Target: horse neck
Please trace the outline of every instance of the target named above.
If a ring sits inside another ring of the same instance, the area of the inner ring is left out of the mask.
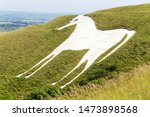
[[[84,31],[88,32],[92,32],[97,30],[97,29],[94,22],[89,22],[91,23],[87,22],[89,23],[84,22],[86,23],[81,23],[77,24],[75,31],[76,33],[76,31],[79,32],[86,32]]]

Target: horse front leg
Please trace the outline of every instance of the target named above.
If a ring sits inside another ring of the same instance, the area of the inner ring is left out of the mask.
[[[36,70],[29,75],[24,78],[28,78],[35,74],[37,72],[45,66],[58,55],[56,54],[57,55],[53,55],[50,59],[45,62]]]
[[[46,60],[54,56],[54,53],[53,52],[51,53],[39,62],[32,67],[28,70],[16,76],[16,77],[20,77],[28,72],[38,66]]]
[[[41,64],[43,63],[43,65],[34,72],[32,73],[32,75],[31,74],[25,77],[26,78],[30,77],[30,75],[32,76],[34,73],[36,73],[38,70],[45,66],[49,62],[63,50],[61,48],[56,48],[54,51],[49,54],[49,55],[47,55],[44,59],[41,60],[41,61],[36,64],[33,67],[26,71],[18,75],[17,75],[17,77],[21,77],[23,75],[34,69],[35,68]],[[43,63],[44,61],[45,63]],[[46,60],[47,60],[47,61]],[[46,62],[45,62],[46,61]]]

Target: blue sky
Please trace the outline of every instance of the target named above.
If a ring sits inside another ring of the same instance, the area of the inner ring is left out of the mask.
[[[76,13],[80,14],[83,13],[87,13],[102,9],[104,9],[121,6],[129,5],[133,5],[146,3],[150,3],[150,0],[0,0],[0,10],[17,11],[27,11],[40,12],[44,12],[61,13]]]

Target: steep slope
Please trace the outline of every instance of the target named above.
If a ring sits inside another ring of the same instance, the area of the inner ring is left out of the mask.
[[[0,99],[23,99],[32,92],[36,92],[41,89],[44,91],[53,82],[58,80],[68,72],[76,65],[87,50],[79,51],[72,51],[68,50],[63,52],[54,59],[51,64],[49,64],[42,69],[32,77],[28,79],[20,78],[16,78],[16,75],[28,69],[38,62],[42,59],[52,51],[66,39],[71,34],[75,27],[75,26],[70,27],[60,31],[56,31],[55,29],[65,24],[75,16],[63,16],[55,19],[44,25],[36,25],[2,35],[0,35],[0,75]],[[140,65],[150,62],[150,11],[150,4],[146,5],[132,6],[126,7],[122,7],[108,10],[93,12],[95,13],[88,14],[88,16],[92,17],[96,23],[98,29],[105,30],[112,29],[125,28],[131,30],[136,30],[136,35],[123,46],[107,59],[100,63],[96,63],[92,66],[82,75],[76,80],[71,85],[84,85],[91,81],[101,83],[103,78],[109,79],[114,77],[118,74],[122,72],[126,72]],[[63,84],[68,81],[82,70],[85,64],[82,65],[82,66],[69,76],[62,82],[58,86]],[[102,57],[102,56],[97,59],[98,62]]]

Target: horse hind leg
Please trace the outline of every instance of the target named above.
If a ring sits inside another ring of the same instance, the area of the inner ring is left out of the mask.
[[[82,61],[82,59],[73,69],[62,78],[58,81],[51,84],[51,85],[55,85],[60,82],[72,73],[86,61]]]
[[[87,57],[88,56],[90,52],[88,51],[82,58],[78,64],[68,73],[62,78],[58,81],[51,84],[51,85],[55,85],[60,82],[68,76],[73,72],[85,62],[88,60]]]
[[[100,63],[101,62],[111,55],[116,51],[128,41],[135,33],[135,31],[128,31],[127,34],[127,36],[123,42],[121,43],[111,51],[99,61],[97,62]]]
[[[74,78],[69,82],[59,88],[63,88],[71,83],[77,78],[91,66],[97,58],[97,56],[93,56],[92,58],[90,57],[94,54],[93,53],[92,51],[88,51],[83,57],[77,66],[73,68],[70,72],[58,81],[51,84],[54,85],[55,85],[60,82],[73,72],[85,62],[87,61],[85,68]]]
[[[62,89],[73,82],[75,80],[82,74],[93,64],[95,60],[91,61],[93,60],[89,61],[91,60],[88,60],[84,69],[75,77],[70,81],[64,85],[60,87]]]

